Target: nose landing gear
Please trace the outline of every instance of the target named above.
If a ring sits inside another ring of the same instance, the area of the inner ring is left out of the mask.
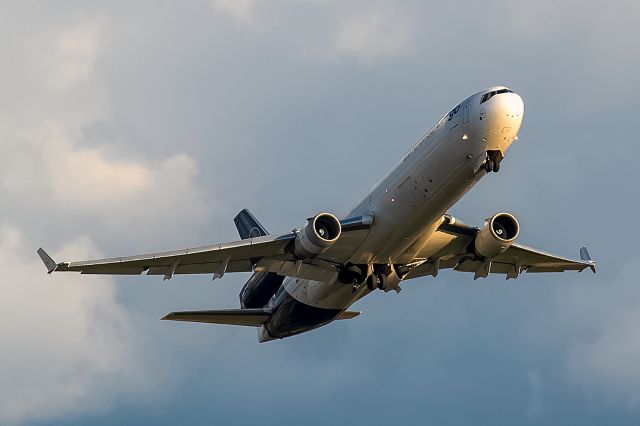
[[[494,172],[498,172],[500,169],[500,163],[504,157],[501,151],[497,150],[487,151],[487,157],[484,164],[484,168],[487,173]]]

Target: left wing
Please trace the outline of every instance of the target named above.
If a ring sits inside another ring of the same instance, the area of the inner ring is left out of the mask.
[[[581,271],[589,267],[595,274],[595,263],[590,257],[586,248],[582,247],[580,251],[581,260],[572,260],[519,244],[513,243],[508,249],[489,260],[481,259],[468,248],[479,231],[479,229],[465,224],[449,216],[445,216],[444,220],[436,232],[442,232],[453,236],[452,240],[437,253],[428,259],[421,261],[413,268],[408,264],[409,269],[403,279],[410,279],[428,275],[436,276],[440,269],[452,269],[462,272],[475,272],[475,278],[485,276],[490,273],[506,274],[506,279],[515,278],[522,272],[532,273],[537,272],[560,272],[570,270]]]

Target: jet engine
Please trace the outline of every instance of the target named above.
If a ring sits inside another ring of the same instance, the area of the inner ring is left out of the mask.
[[[341,234],[341,223],[335,216],[329,213],[320,213],[309,219],[303,228],[299,230],[294,243],[294,254],[300,258],[311,258],[324,252],[337,241]]]
[[[474,243],[474,247],[476,254],[483,258],[489,259],[505,251],[513,242],[519,234],[519,226],[518,222],[514,216],[508,213],[498,213],[487,219],[485,226],[480,230],[476,236]]]

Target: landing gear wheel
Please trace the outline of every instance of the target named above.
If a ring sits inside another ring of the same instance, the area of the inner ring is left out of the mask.
[[[486,159],[484,165],[485,170],[487,173],[494,172],[498,172],[500,169],[500,164],[504,156],[502,152],[498,150],[490,150],[486,152]]]

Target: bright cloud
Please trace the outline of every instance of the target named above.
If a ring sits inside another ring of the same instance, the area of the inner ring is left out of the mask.
[[[256,0],[214,0],[213,5],[221,12],[229,16],[236,21],[242,23],[252,22]]]
[[[359,14],[346,19],[340,26],[335,42],[335,48],[338,53],[353,56],[366,63],[370,63],[384,57],[398,54],[407,47],[408,39],[408,33],[405,22],[401,18],[390,15],[381,11],[373,11],[363,14]]]
[[[77,83],[88,80],[97,56],[99,44],[100,24],[96,21],[90,21],[58,31],[53,37],[40,40],[36,45],[36,52],[40,57],[43,69],[43,76],[51,89],[65,89]]]
[[[117,396],[147,392],[158,384],[158,375],[149,373],[158,357],[150,361],[146,355],[152,346],[137,327],[137,323],[118,300],[113,278],[81,276],[77,274],[47,275],[35,252],[36,243],[52,237],[36,227],[49,217],[52,228],[73,229],[70,237],[56,239],[60,251],[52,254],[55,258],[93,258],[103,255],[90,238],[77,236],[79,223],[90,223],[91,235],[117,234],[119,239],[133,238],[142,239],[162,228],[164,235],[182,232],[180,225],[197,223],[206,216],[208,209],[203,192],[197,183],[197,169],[195,159],[180,151],[145,159],[109,145],[109,138],[97,144],[86,137],[86,130],[97,122],[109,123],[109,99],[102,96],[104,87],[93,68],[101,53],[101,27],[95,19],[83,23],[55,28],[45,28],[37,34],[30,33],[26,45],[18,45],[19,51],[29,52],[9,64],[6,72],[22,84],[20,90],[4,98],[0,110],[0,139],[3,145],[0,160],[0,195],[4,202],[0,211],[0,311],[3,319],[0,323],[0,382],[7,390],[0,399],[0,425],[89,413],[109,405]]]
[[[0,324],[0,337],[3,349],[0,353],[0,383],[11,388],[0,399],[0,423],[7,424],[89,410],[110,402],[106,390],[118,383],[119,390],[126,393],[143,386],[144,366],[134,332],[130,327],[130,317],[117,302],[112,279],[101,277],[83,277],[72,275],[47,277],[42,265],[25,242],[22,230],[5,223],[0,226],[0,268],[4,271],[0,284],[0,309],[4,319]],[[62,252],[85,256],[99,255],[88,238],[79,238],[65,247]]]

